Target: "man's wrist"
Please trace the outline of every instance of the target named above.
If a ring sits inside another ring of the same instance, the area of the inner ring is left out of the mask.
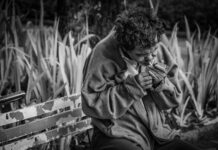
[[[160,83],[155,84],[153,88],[154,88],[154,91],[159,92],[161,92],[164,88],[165,82],[165,78],[162,78],[164,79],[159,82]]]
[[[135,75],[134,78],[136,82],[137,86],[139,86],[141,89],[145,97],[146,94],[147,96],[147,91],[144,89],[143,88],[140,83],[139,78],[138,80],[138,75]]]

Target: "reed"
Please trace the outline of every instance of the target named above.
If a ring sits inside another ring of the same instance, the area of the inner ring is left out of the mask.
[[[162,42],[165,48],[169,50],[179,66],[179,77],[183,95],[182,96],[182,100],[181,104],[175,114],[173,114],[177,121],[180,126],[185,126],[190,125],[190,122],[187,122],[190,116],[195,116],[199,121],[203,121],[207,118],[206,114],[211,110],[206,110],[209,101],[217,101],[217,84],[218,76],[217,72],[218,58],[218,53],[217,38],[211,35],[210,30],[205,37],[203,37],[199,27],[197,24],[197,32],[191,33],[187,19],[185,18],[186,31],[186,35],[185,44],[183,48],[179,44],[177,33],[178,31],[176,23],[170,37],[164,36]],[[184,57],[180,54],[185,54]]]

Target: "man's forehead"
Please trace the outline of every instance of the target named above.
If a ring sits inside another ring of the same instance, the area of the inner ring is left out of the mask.
[[[152,53],[157,49],[157,45],[153,46],[149,48],[136,47],[135,52],[141,54],[147,54]]]

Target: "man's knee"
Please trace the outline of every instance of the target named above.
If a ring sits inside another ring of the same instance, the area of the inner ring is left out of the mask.
[[[112,149],[110,150],[142,150],[140,146],[137,144],[126,139],[112,139],[108,144],[104,143],[107,145],[108,145],[109,149],[106,150]]]
[[[112,138],[107,136],[103,134],[101,134],[101,135],[97,137],[93,143],[93,146],[94,150],[141,150],[143,149],[139,146],[140,145],[127,139],[121,138]]]

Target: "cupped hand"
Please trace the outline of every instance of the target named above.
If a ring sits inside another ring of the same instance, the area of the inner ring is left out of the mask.
[[[140,73],[135,76],[136,80],[138,83],[143,89],[144,90],[146,90],[152,88],[153,84],[152,78],[149,74],[148,72],[142,72]]]

